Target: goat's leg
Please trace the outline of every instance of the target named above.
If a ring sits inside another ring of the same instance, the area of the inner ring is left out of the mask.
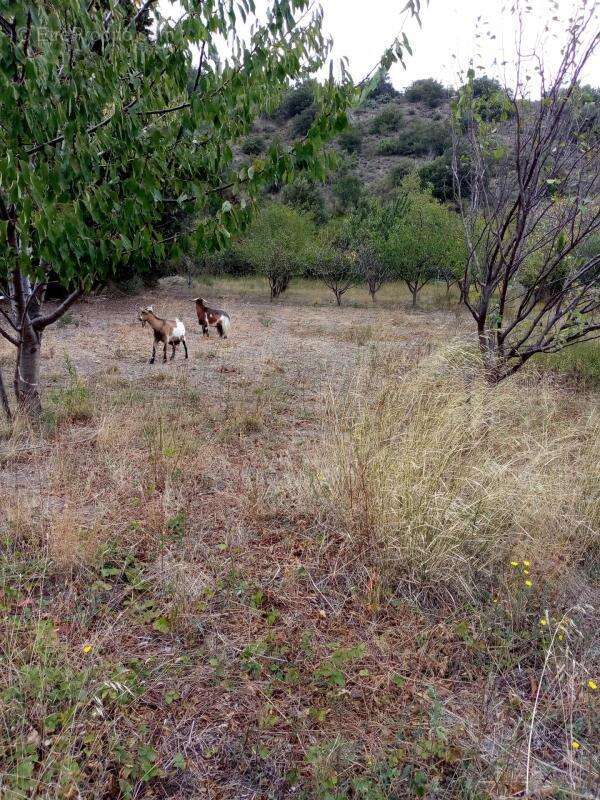
[[[172,353],[170,360],[173,360],[175,356],[176,346],[174,343],[171,343]]]
[[[203,326],[203,335],[208,338],[209,336],[209,331],[208,324],[204,323]]]
[[[163,351],[163,363],[166,363],[167,361],[167,343],[165,340]]]
[[[156,349],[156,341],[154,341],[153,344],[152,352],[152,356],[149,362],[150,364],[154,364],[155,363]]]
[[[185,359],[188,359],[188,352],[187,345],[185,339],[182,339],[181,342],[182,342],[185,354]]]

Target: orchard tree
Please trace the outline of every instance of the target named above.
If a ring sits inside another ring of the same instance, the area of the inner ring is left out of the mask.
[[[337,305],[341,306],[343,295],[353,286],[361,281],[357,252],[352,246],[352,236],[344,219],[337,218],[331,221],[320,230],[313,258],[314,263],[311,272],[312,276],[323,282],[334,294]]]
[[[251,263],[256,271],[266,277],[269,283],[271,301],[287,290],[291,279],[306,270],[309,263],[312,243],[314,236],[314,226],[310,217],[280,203],[271,203],[262,209],[241,240],[234,245],[234,251],[241,258]]]
[[[274,107],[290,81],[320,68],[328,51],[320,12],[311,12],[308,0],[275,0],[265,22],[257,22],[247,43],[236,37],[237,20],[253,17],[253,0],[198,2],[184,0],[176,23],[162,16],[156,0],[147,0],[132,14],[132,4],[116,0],[65,0],[61,2],[9,2],[0,11],[0,284],[9,306],[0,306],[0,334],[16,348],[15,393],[20,405],[34,415],[40,411],[40,354],[44,331],[95,285],[154,259],[164,260],[182,239],[200,253],[221,249],[249,221],[253,203],[267,183],[287,182],[304,173],[321,180],[326,175],[321,145],[346,126],[345,109],[352,93],[349,80],[337,87],[332,80],[315,89],[317,115],[307,134],[290,146],[273,148],[245,168],[234,167],[232,145],[248,134],[255,116]],[[45,309],[44,293],[51,273],[70,291],[62,303]],[[225,37],[232,46],[226,61],[217,52],[217,42]],[[199,54],[193,82],[187,82],[194,50]],[[152,34],[145,29],[148,14],[153,16]]]
[[[432,197],[430,193],[420,189],[417,176],[410,176],[403,182],[403,189],[406,193],[405,206],[401,215],[397,217],[384,247],[385,258],[395,277],[406,284],[412,296],[412,307],[416,308],[418,295],[422,288],[430,282],[447,276],[448,272],[458,275],[464,264],[465,257],[464,238],[459,217]]]
[[[393,203],[383,206],[375,198],[365,198],[357,208],[345,219],[344,226],[347,240],[356,255],[356,271],[369,290],[373,303],[376,301],[376,295],[383,285],[394,277],[390,262],[386,257],[386,245],[394,228],[399,222],[408,207],[408,192],[402,191],[397,194]]]
[[[461,279],[462,297],[476,323],[478,341],[489,382],[495,384],[514,374],[535,354],[552,353],[577,343],[600,338],[600,254],[592,243],[600,231],[600,152],[597,135],[578,111],[579,80],[600,47],[599,6],[581,1],[566,24],[566,38],[557,68],[549,76],[542,58],[536,60],[541,96],[532,98],[529,91],[532,75],[527,73],[530,53],[517,55],[517,86],[506,94],[512,98],[512,124],[504,130],[487,122],[478,111],[473,72],[455,107],[455,154],[466,149],[469,157],[469,201],[461,194],[462,181],[456,180],[457,197],[462,210],[468,253]],[[521,40],[528,10],[517,4]],[[460,172],[454,159],[455,178]]]

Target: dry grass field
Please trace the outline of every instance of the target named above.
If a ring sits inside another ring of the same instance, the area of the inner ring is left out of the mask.
[[[468,335],[469,322],[437,287],[425,290],[420,311],[412,312],[396,287],[386,287],[375,309],[355,290],[338,310],[326,290],[311,284],[293,285],[283,301],[269,305],[261,283],[229,280],[191,287],[173,278],[154,291],[130,298],[104,294],[78,306],[44,341],[45,409],[41,431],[20,420],[0,433],[0,797],[5,798],[161,798],[359,800],[543,798],[595,798],[599,794],[600,658],[598,623],[600,564],[600,410],[597,390],[535,367],[492,392],[481,380]],[[190,359],[150,365],[151,336],[136,319],[138,308],[152,302],[160,316],[181,317],[188,328]],[[232,314],[231,338],[203,340],[190,299],[199,294]],[[0,343],[0,361],[6,380],[11,352]]]

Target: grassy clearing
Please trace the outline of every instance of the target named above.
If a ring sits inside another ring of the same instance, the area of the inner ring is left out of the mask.
[[[149,797],[300,798],[307,800],[380,800],[417,797],[486,800],[523,794],[560,798],[593,797],[598,769],[599,679],[596,612],[600,571],[597,395],[557,387],[533,372],[491,396],[458,346],[440,352],[433,344],[445,330],[443,313],[406,315],[395,309],[382,337],[376,323],[341,313],[328,329],[329,310],[305,320],[305,309],[274,306],[268,327],[250,298],[236,316],[249,330],[225,343],[194,341],[197,352],[216,354],[154,369],[145,364],[145,340],[139,339],[139,362],[113,364],[102,339],[90,373],[59,365],[42,430],[32,430],[22,420],[0,437],[4,507],[0,527],[0,793],[3,798]],[[123,333],[124,346],[137,347],[128,327]],[[325,372],[326,345],[337,359]]]

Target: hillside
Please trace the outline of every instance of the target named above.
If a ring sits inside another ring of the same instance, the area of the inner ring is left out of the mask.
[[[445,91],[438,83],[435,88],[441,94],[430,97],[397,92],[384,78],[380,90],[350,112],[348,129],[338,136],[332,146],[339,156],[339,168],[331,174],[325,184],[314,188],[321,192],[329,211],[344,204],[344,196],[352,197],[359,191],[388,196],[408,172],[421,169],[447,153],[451,145],[449,121],[450,108]],[[242,143],[240,157],[257,156],[277,140],[289,143],[306,132],[314,116],[312,101],[313,95],[310,87],[301,86],[290,91],[279,109],[269,118],[262,118],[255,123],[253,133]],[[425,80],[420,82],[428,85],[433,82]]]

